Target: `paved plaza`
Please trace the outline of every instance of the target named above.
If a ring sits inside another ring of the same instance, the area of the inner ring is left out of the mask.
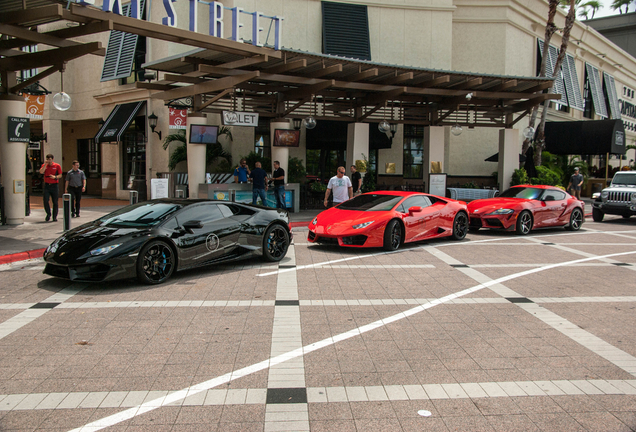
[[[537,231],[526,237],[481,230],[461,242],[438,240],[409,245],[394,253],[309,244],[305,227],[294,228],[293,244],[286,258],[278,264],[250,261],[178,273],[164,285],[148,287],[130,281],[96,284],[74,283],[45,276],[41,259],[0,265],[0,431],[310,431],[636,431],[636,219],[606,217],[604,224],[588,220],[576,234],[560,229]],[[38,247],[48,241],[30,239]]]

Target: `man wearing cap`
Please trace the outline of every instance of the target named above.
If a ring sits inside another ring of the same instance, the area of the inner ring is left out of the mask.
[[[568,191],[569,191],[578,199],[580,199],[581,192],[581,188],[583,184],[583,176],[579,172],[579,167],[574,167],[574,173],[571,177],[568,187]]]

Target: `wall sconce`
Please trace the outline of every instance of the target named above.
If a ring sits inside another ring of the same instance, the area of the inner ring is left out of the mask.
[[[398,124],[396,122],[395,124],[391,124],[390,127],[391,138],[394,138],[395,134],[396,133],[398,128]]]
[[[295,130],[299,130],[301,129],[302,119],[298,119],[294,118],[293,120],[292,118],[292,123],[293,127]]]
[[[149,125],[151,129],[151,131],[158,134],[160,141],[162,137],[162,135],[160,131],[155,131],[157,124],[158,117],[153,112],[152,114],[148,116]]]

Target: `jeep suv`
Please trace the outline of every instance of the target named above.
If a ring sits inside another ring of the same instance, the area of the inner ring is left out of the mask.
[[[598,222],[603,220],[605,214],[620,215],[624,218],[628,218],[633,215],[636,215],[636,171],[620,171],[615,174],[609,187],[603,189],[601,193],[596,196],[593,205],[593,221]]]

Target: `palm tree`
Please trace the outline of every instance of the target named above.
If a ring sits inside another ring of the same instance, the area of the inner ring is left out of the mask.
[[[628,13],[629,5],[635,0],[613,0],[613,1],[610,7],[615,11],[618,10],[621,15],[623,12],[621,8],[624,6],[625,8],[625,13]]]
[[[596,12],[601,9],[603,5],[600,1],[596,0],[589,0],[584,3],[579,4],[578,6],[580,9],[579,13],[579,17],[583,17],[585,19],[593,19]],[[591,17],[588,16],[591,11]]]
[[[170,156],[168,167],[170,171],[174,170],[179,162],[187,160],[187,146],[185,130],[181,130],[176,133],[168,135],[164,138],[163,145],[165,151],[172,142],[179,142],[182,144],[174,149]],[[207,144],[206,149],[206,165],[212,164],[219,158],[225,159],[230,166],[232,162],[232,158],[231,154],[225,151],[220,143],[216,143],[214,144]],[[231,130],[225,126],[221,126],[218,133],[218,137],[225,135],[229,138],[230,141],[234,141]]]

